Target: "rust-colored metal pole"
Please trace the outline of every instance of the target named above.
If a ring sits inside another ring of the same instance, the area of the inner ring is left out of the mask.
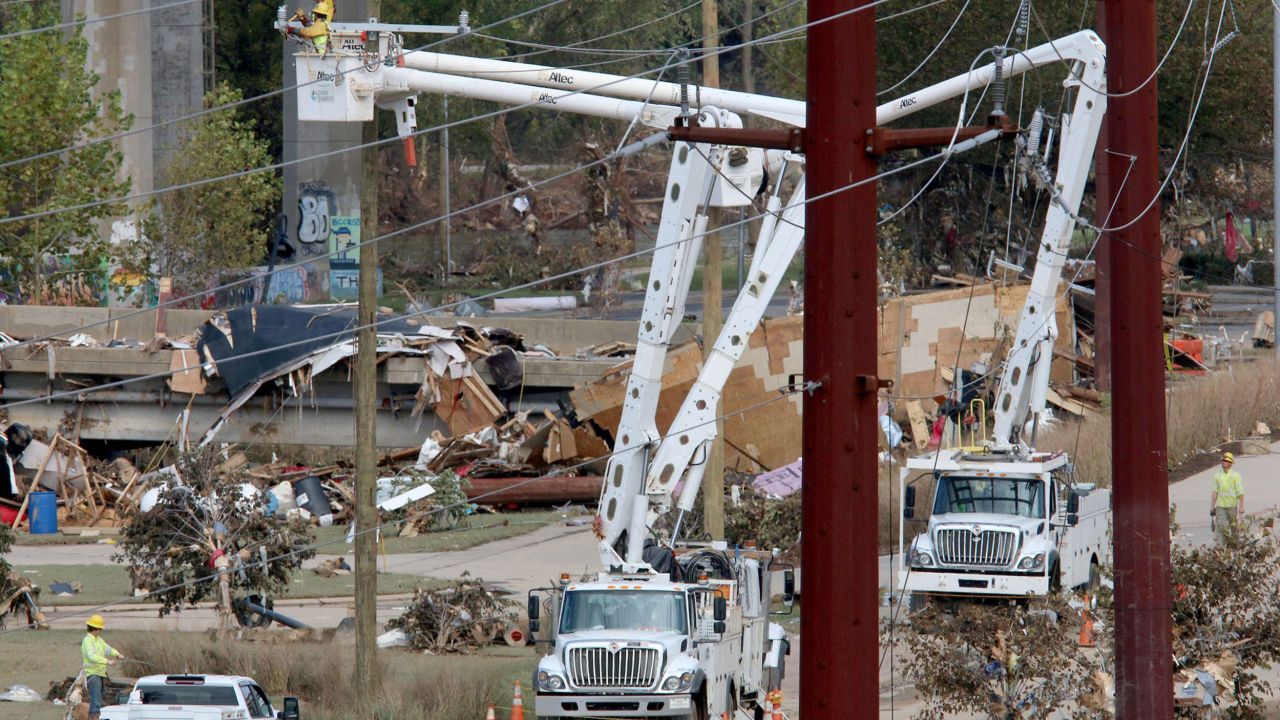
[[[1166,720],[1172,717],[1169,513],[1163,355],[1160,207],[1158,202],[1148,206],[1159,190],[1156,84],[1154,80],[1132,95],[1118,95],[1109,100],[1108,163],[1113,197],[1109,226],[1119,228],[1104,242],[1116,282],[1110,284],[1113,503],[1116,630],[1116,703],[1118,720]],[[1133,91],[1153,73],[1156,61],[1156,9],[1154,0],[1106,0],[1104,8],[1106,28],[1113,41],[1108,47],[1108,91],[1121,94]],[[1130,157],[1136,158],[1130,172]]]
[[[868,669],[878,658],[877,495],[876,288],[875,183],[869,183],[808,204],[806,217],[804,378],[822,385],[803,399],[803,461],[804,465],[803,542],[804,610],[801,617],[801,716],[808,720],[845,720],[878,717],[878,674]],[[807,196],[812,199],[874,176],[877,167],[865,150],[867,131],[875,126],[875,12],[868,8],[810,27],[808,37],[806,156]],[[809,0],[808,19],[814,23],[871,2],[867,0]]]

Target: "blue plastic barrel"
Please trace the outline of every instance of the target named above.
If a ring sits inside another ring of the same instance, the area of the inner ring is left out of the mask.
[[[54,534],[58,532],[57,499],[56,493],[49,491],[42,491],[29,493],[29,530],[31,534]]]

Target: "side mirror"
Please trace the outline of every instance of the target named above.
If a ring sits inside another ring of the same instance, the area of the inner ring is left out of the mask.
[[[1076,515],[1079,511],[1079,497],[1075,492],[1070,492],[1066,499],[1066,508],[1068,515]],[[1068,520],[1069,524],[1074,525],[1074,521]]]
[[[1069,527],[1073,527],[1077,525],[1079,521],[1078,514],[1073,512],[1069,512],[1066,517],[1066,522]]]
[[[794,604],[795,598],[795,574],[793,570],[786,570],[784,573],[784,584],[783,601],[786,606],[790,607]]]
[[[530,632],[535,633],[539,632],[540,628],[540,597],[532,593],[528,596],[527,603],[527,610]]]
[[[283,700],[283,709],[279,715],[280,720],[299,720],[300,716],[300,707],[298,698],[294,697],[285,697]]]
[[[726,632],[726,623],[723,621],[715,621],[713,624],[713,631],[715,634],[722,635]]]
[[[723,624],[727,617],[727,602],[724,597],[717,595],[714,600],[713,605],[713,617],[717,624]],[[722,630],[716,632],[724,632]]]

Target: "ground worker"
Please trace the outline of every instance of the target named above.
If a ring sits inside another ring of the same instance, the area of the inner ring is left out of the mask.
[[[107,675],[107,668],[123,656],[102,639],[101,635],[105,627],[105,619],[100,615],[94,614],[86,621],[87,633],[81,644],[84,672],[89,695],[89,707],[88,716],[89,720],[98,720],[103,702],[103,696]]]
[[[1233,452],[1226,452],[1222,457],[1220,470],[1213,478],[1211,505],[1212,505],[1211,515],[1219,542],[1223,542],[1235,528],[1238,518],[1244,511],[1244,495],[1241,475],[1233,470],[1234,460]]]
[[[300,8],[290,20],[302,21],[303,27],[297,30],[286,24],[286,35],[295,33],[304,38],[310,40],[316,52],[324,53],[327,49],[329,37],[329,25],[334,13],[334,5],[332,0],[319,0],[313,10],[311,19]]]

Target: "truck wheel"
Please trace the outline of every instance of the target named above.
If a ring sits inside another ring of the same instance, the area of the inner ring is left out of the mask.
[[[691,706],[689,720],[708,720],[707,701],[704,693],[694,697]]]
[[[1099,566],[1095,558],[1091,560],[1086,588],[1091,593],[1096,591],[1101,586],[1101,574]]]

